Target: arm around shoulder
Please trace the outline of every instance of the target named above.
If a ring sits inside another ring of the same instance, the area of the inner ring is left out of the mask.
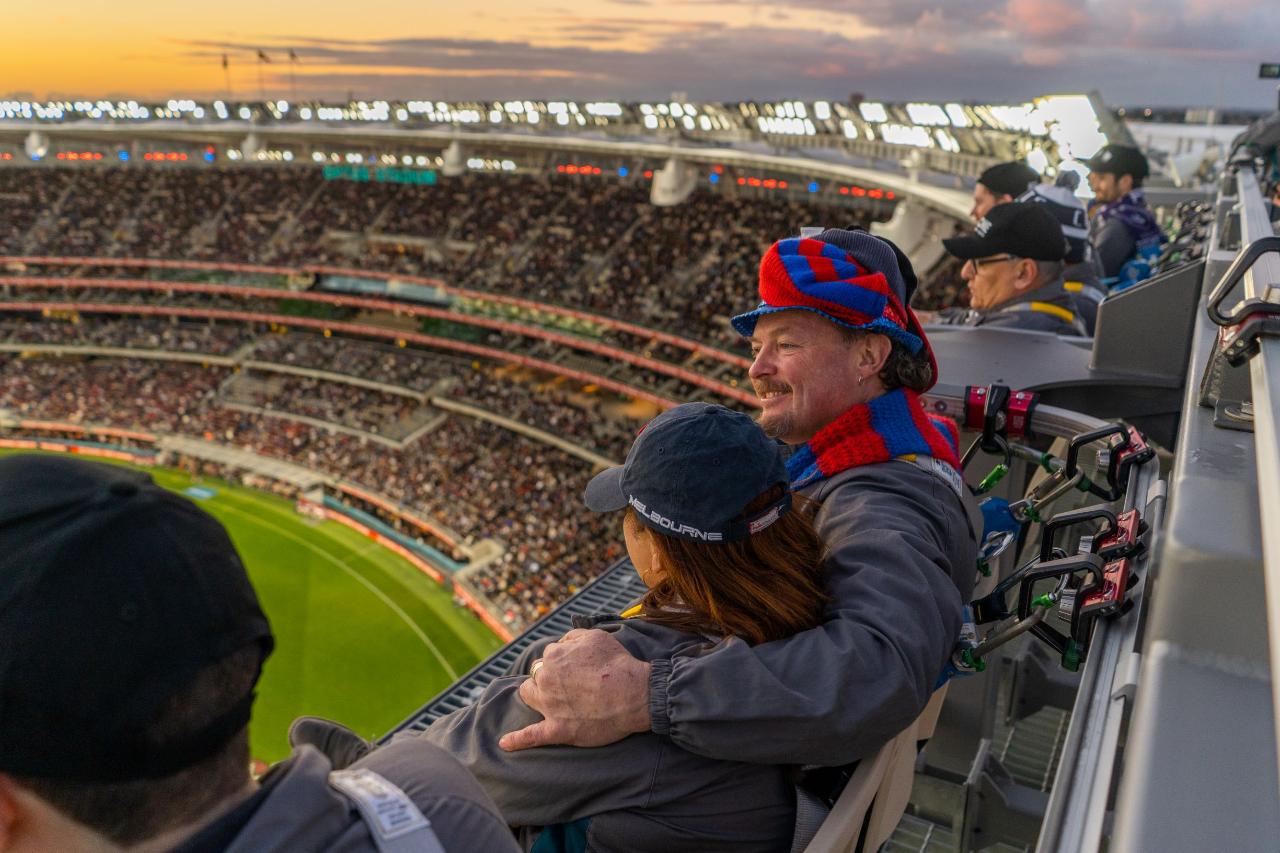
[[[906,727],[922,710],[959,632],[962,601],[954,578],[973,571],[976,548],[959,500],[931,475],[907,465],[890,463],[871,467],[834,487],[825,498],[818,520],[819,531],[829,546],[827,588],[833,599],[823,625],[787,639],[752,647],[738,639],[730,639],[705,656],[673,659],[665,685],[649,685],[654,701],[665,686],[665,708],[653,708],[653,731],[667,729],[675,742],[688,750],[710,757],[766,763],[844,764],[870,753]],[[662,670],[655,662],[653,679],[660,679]]]

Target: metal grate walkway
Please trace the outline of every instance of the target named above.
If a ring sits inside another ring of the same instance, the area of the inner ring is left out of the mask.
[[[572,617],[621,612],[644,595],[647,589],[636,573],[629,559],[624,558],[610,567],[599,577],[540,620],[521,635],[472,669],[453,685],[435,697],[385,736],[383,740],[400,731],[422,731],[438,718],[470,705],[491,681],[508,673],[511,666],[527,647],[538,640],[557,638],[572,629]]]

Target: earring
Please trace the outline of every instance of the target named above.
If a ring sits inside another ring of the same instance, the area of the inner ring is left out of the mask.
[[[862,384],[865,378],[863,375],[859,374],[857,377],[857,384],[860,385]]]

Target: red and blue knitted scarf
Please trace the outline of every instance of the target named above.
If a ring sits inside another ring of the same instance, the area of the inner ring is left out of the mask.
[[[792,488],[800,488],[852,468],[884,462],[909,455],[932,456],[959,470],[957,426],[949,419],[932,416],[924,410],[918,394],[900,387],[864,404],[855,405],[826,426],[806,443],[798,448],[786,462]]]

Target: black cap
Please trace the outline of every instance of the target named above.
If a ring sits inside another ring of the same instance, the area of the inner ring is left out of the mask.
[[[253,697],[252,689],[237,705],[185,740],[154,746],[146,734],[163,706],[204,668],[251,644],[259,644],[264,661],[274,645],[271,631],[237,553],[222,526],[193,503],[157,486],[149,475],[120,467],[70,458],[23,454],[0,459],[0,771],[43,779],[115,782],[168,776],[213,754],[248,723]]]
[[[1007,195],[1016,198],[1026,192],[1029,186],[1040,182],[1040,175],[1023,162],[1005,162],[989,167],[976,179],[995,195]]]
[[[1066,256],[1067,246],[1062,227],[1047,205],[1033,202],[1010,202],[993,207],[977,225],[975,235],[943,239],[944,248],[954,256],[965,260],[992,256],[1006,253],[1019,257],[1045,261],[1060,261]]]
[[[630,505],[642,522],[661,533],[693,541],[720,542],[743,539],[766,528],[790,507],[790,492],[771,505],[745,518],[745,507],[771,487],[789,482],[781,450],[748,415],[707,403],[687,403],[659,415],[642,430],[631,447],[624,465],[605,470],[590,480],[583,496],[587,507],[596,512],[612,512]]]
[[[1091,171],[1121,175],[1128,174],[1140,181],[1149,175],[1149,164],[1145,155],[1138,149],[1130,146],[1108,145],[1100,149],[1095,156],[1083,161]]]

